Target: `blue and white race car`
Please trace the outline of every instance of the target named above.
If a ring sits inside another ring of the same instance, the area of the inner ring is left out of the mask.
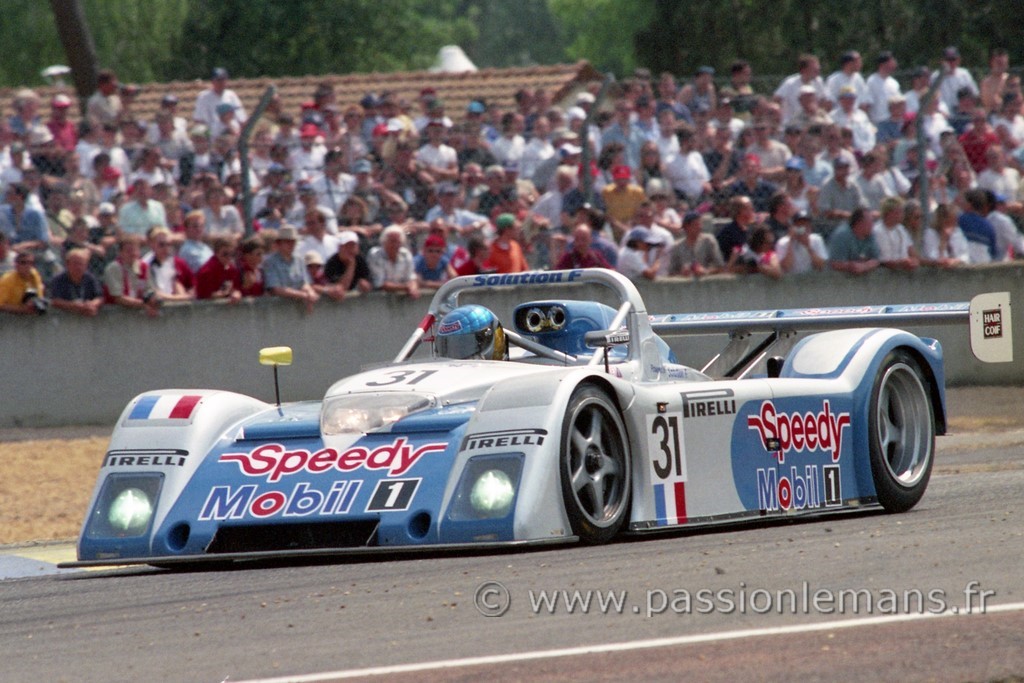
[[[1006,361],[1012,353],[1008,294],[987,294],[967,303],[649,316],[635,285],[615,272],[597,269],[462,277],[437,290],[425,317],[392,363],[335,382],[320,401],[272,404],[227,391],[165,390],[144,393],[130,401],[116,424],[79,540],[76,566],[142,563],[161,565],[302,555],[608,541],[620,533],[640,533],[763,518],[816,514],[875,504],[893,513],[908,510],[921,499],[932,471],[935,437],[946,429],[941,345],[888,325],[970,323],[974,352],[985,361]],[[588,300],[554,299],[521,303],[504,327],[484,305],[464,303],[523,284],[542,285],[553,293],[604,288],[614,307]],[[678,364],[665,338],[729,331],[728,347],[701,369]],[[291,350],[279,346],[261,354],[264,364],[288,364]]]

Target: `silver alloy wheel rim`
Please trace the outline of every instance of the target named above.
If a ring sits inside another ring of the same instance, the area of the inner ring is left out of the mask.
[[[927,470],[933,445],[930,426],[931,416],[927,395],[916,372],[909,365],[898,363],[887,369],[880,385],[876,410],[877,437],[883,460],[893,480],[901,486],[911,488],[919,482]]]
[[[604,403],[594,398],[589,398],[578,406],[570,423],[568,464],[572,494],[577,507],[590,523],[599,527],[608,527],[620,516],[625,498],[628,475],[624,442],[624,430],[620,420]]]

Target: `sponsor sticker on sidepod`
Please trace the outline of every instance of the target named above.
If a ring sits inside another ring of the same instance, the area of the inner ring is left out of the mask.
[[[831,400],[800,399],[788,410],[782,410],[770,399],[745,409],[734,424],[733,439],[734,446],[732,456],[734,481],[738,495],[747,509],[768,511],[793,510],[842,505],[844,468],[839,465],[845,437],[850,438],[851,417],[848,411],[835,410]],[[749,446],[753,433],[769,457],[767,462],[759,458],[750,459],[752,452]]]
[[[289,450],[284,445],[276,443],[262,445],[247,453],[224,453],[219,458],[219,462],[235,462],[243,475],[253,477],[265,477],[267,482],[277,482],[283,477],[302,472],[319,474],[333,469],[342,472],[351,472],[363,469],[373,471],[385,470],[390,477],[400,476],[408,472],[424,454],[445,451],[447,443],[429,443],[417,447],[409,443],[405,437],[399,437],[394,442],[373,448],[357,445],[341,452],[331,447],[313,451],[302,449]]]
[[[776,452],[779,464],[784,464],[786,452],[795,452],[823,450],[830,451],[833,462],[838,462],[840,456],[844,429],[850,426],[850,416],[848,412],[832,413],[830,402],[826,399],[821,410],[816,413],[810,412],[778,412],[772,401],[764,401],[758,413],[747,417],[748,428],[758,432],[766,450]]]

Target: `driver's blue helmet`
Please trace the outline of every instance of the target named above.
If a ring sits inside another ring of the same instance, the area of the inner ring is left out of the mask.
[[[435,341],[436,350],[439,356],[456,359],[508,360],[508,346],[502,326],[493,312],[482,306],[473,304],[457,307],[442,318],[439,324]]]

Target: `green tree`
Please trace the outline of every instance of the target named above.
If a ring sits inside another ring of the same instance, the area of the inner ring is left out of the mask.
[[[548,9],[547,0],[521,0],[515,3],[504,0],[463,0],[458,9],[458,15],[467,17],[477,28],[477,35],[475,39],[461,45],[472,61],[480,68],[562,63],[568,59],[560,24]]]
[[[839,6],[828,0],[519,0],[274,0],[81,0],[95,42],[99,65],[116,69],[123,81],[156,81],[207,77],[212,66],[223,65],[239,76],[385,72],[429,67],[441,46],[458,43],[480,67],[587,60],[601,70],[626,75],[638,65],[687,76],[702,63],[717,67],[721,76],[731,60],[740,56],[751,62],[764,90],[772,89],[780,76],[792,72],[798,55],[808,50],[821,57],[825,71],[831,71],[840,52],[852,48],[862,51],[869,72],[876,52],[891,48],[905,67],[936,63],[943,45],[958,44],[968,66],[984,70],[990,46],[1008,47],[1013,66],[1024,62],[1024,16],[1017,3],[992,0],[847,0]],[[5,0],[0,42],[5,49],[0,65],[0,85],[39,85],[44,67],[69,61],[58,39],[49,3],[36,0]]]
[[[429,67],[442,45],[473,40],[476,35],[475,28],[468,18],[459,15],[453,0],[379,0],[372,2],[365,0],[224,0],[216,3],[192,0],[188,19],[175,51],[178,55],[170,69],[181,77],[205,77],[214,65],[223,65],[236,75],[249,77],[320,73],[381,72]]]
[[[165,77],[165,68],[171,57],[172,41],[180,36],[188,10],[188,0],[83,0],[84,13],[92,31],[100,66],[114,68],[125,81],[150,81]],[[34,86],[42,83],[41,70],[50,65],[69,61],[59,40],[49,3],[32,0],[4,0],[4,21],[0,23],[0,44],[5,47],[4,57],[0,62],[0,84]]]
[[[703,63],[717,67],[721,76],[731,60],[741,57],[751,62],[756,73],[764,76],[761,90],[770,90],[782,74],[793,73],[799,53],[810,52],[820,56],[825,72],[833,70],[842,51],[857,48],[865,57],[866,71],[872,71],[873,56],[883,49],[892,50],[905,68],[922,64],[935,65],[945,44],[959,45],[966,66],[984,69],[990,47],[1008,47],[1013,65],[1024,61],[1024,47],[1018,38],[1024,28],[1024,16],[1015,3],[986,0],[965,3],[960,0],[846,0],[840,7],[830,0],[726,0],[654,0],[626,3],[613,0],[549,0],[550,9],[561,25],[562,34],[571,37],[567,50],[570,57],[590,59],[597,67],[626,75],[637,65],[687,76]]]
[[[619,0],[549,0],[549,7],[562,25],[562,33],[568,42],[566,53],[571,60],[587,59],[599,70],[620,74],[630,73],[635,66],[648,64],[636,50],[634,38],[640,30],[651,24],[658,14],[656,10],[660,2],[623,2]],[[685,7],[694,3],[677,3]]]
[[[4,20],[0,22],[0,43],[3,47],[3,57],[0,61],[0,84],[12,86],[25,85],[33,86],[42,83],[41,70],[50,65],[66,62],[58,37],[49,4],[30,0],[5,0],[3,10]]]

